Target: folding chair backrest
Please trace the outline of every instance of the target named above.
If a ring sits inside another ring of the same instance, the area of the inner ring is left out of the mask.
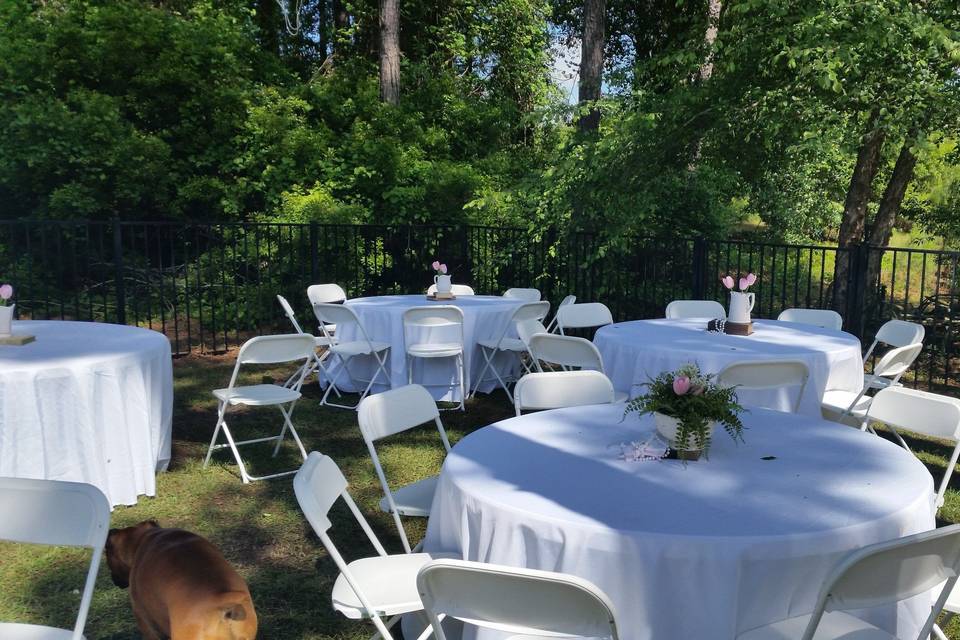
[[[566,296],[562,299],[560,303],[557,307],[557,314],[560,309],[564,307],[576,303],[576,296],[571,294]],[[547,326],[547,331],[551,332],[555,330],[557,322],[557,317],[556,312],[553,317]]]
[[[909,369],[922,350],[924,344],[920,343],[917,343],[891,349],[883,355],[874,367],[873,372],[875,375],[890,378],[897,378]]]
[[[945,396],[905,387],[888,387],[877,392],[868,409],[868,415],[873,420],[916,433],[953,441],[960,441],[960,400]]]
[[[436,403],[430,393],[422,386],[415,383],[366,397],[360,404],[358,410],[358,420],[362,434],[367,441],[372,442],[410,429],[431,421],[439,421],[439,412]],[[447,449],[446,438],[442,425],[438,425]]]
[[[532,319],[542,322],[545,317],[549,313],[550,305],[548,301],[535,302],[525,303],[515,309],[512,319],[515,326],[524,321]]]
[[[312,357],[316,348],[315,340],[311,335],[299,333],[256,337],[249,340],[242,346],[237,358],[237,365],[244,364],[271,364],[295,361]]]
[[[467,285],[457,284],[451,284],[451,293],[455,296],[472,296],[476,294],[473,288]],[[428,286],[427,295],[435,295],[437,292],[437,288],[435,284]]]
[[[533,319],[529,319],[518,322],[516,325],[518,336],[525,344],[529,345],[530,340],[534,335],[547,332],[547,328],[543,324],[541,320]]]
[[[338,284],[332,283],[327,284],[320,284],[310,285],[307,289],[307,295],[311,304],[324,303],[343,303],[347,298],[346,292]]]
[[[405,340],[409,340],[408,329],[415,328],[438,328],[459,325],[461,329],[459,343],[463,343],[462,329],[464,321],[463,313],[458,307],[450,305],[434,305],[409,308],[403,314],[402,320]]]
[[[595,303],[570,304],[557,310],[557,322],[561,332],[567,329],[576,329],[598,327],[613,323],[612,314],[606,304],[593,302]]]
[[[789,386],[799,386],[796,400],[791,411],[796,412],[803,397],[809,377],[809,368],[803,360],[770,360],[764,361],[752,360],[732,363],[726,366],[717,376],[717,382],[725,386],[734,386],[747,391],[774,389]]]
[[[73,640],[80,640],[86,621],[103,550],[109,530],[110,508],[108,500],[100,490],[89,484],[70,482],[2,477],[0,484],[0,540],[56,546],[86,547],[92,549],[92,555],[72,636]]]
[[[585,370],[603,371],[602,357],[596,346],[590,341],[584,338],[542,333],[532,337],[528,343],[530,351],[536,360],[543,361],[567,367],[576,367]]]
[[[606,404],[614,402],[614,388],[608,377],[599,371],[561,371],[531,373],[524,376],[516,383],[514,392],[517,415],[524,409],[539,410],[597,404]]]
[[[922,324],[899,320],[889,320],[879,329],[875,337],[877,341],[896,347],[900,347],[923,342],[925,330]]]
[[[842,330],[843,320],[842,316],[835,311],[827,309],[790,308],[780,313],[777,319],[781,321],[811,325],[838,331]]]
[[[583,579],[565,574],[455,560],[436,560],[424,566],[417,575],[417,587],[426,611],[439,640],[445,640],[439,616],[449,616],[469,624],[493,629],[511,635],[526,635],[552,637],[618,638],[614,609],[608,597],[598,587]]]
[[[286,298],[278,294],[277,298],[286,315],[297,333],[303,334],[304,332],[296,319],[294,311],[286,299]]]
[[[535,288],[510,288],[504,292],[503,297],[519,299],[529,302],[537,302],[541,300],[541,292]]]
[[[670,319],[699,318],[707,318],[712,319],[721,318],[726,319],[726,312],[723,306],[718,302],[711,300],[674,300],[668,304],[665,310],[665,318]]]
[[[807,640],[812,638],[823,611],[864,609],[905,600],[929,591],[948,581],[918,638],[926,638],[947,596],[955,583],[960,565],[960,525],[954,525],[872,545],[852,552],[838,564],[820,592],[816,609],[803,638]]]

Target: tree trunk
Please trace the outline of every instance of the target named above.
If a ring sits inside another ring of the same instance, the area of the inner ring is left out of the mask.
[[[599,99],[601,95],[602,75],[604,59],[606,0],[584,0],[584,25],[581,46],[581,60],[579,72],[578,102],[582,107]],[[579,127],[582,132],[597,131],[600,121],[600,111],[594,107],[580,117]]]
[[[331,49],[333,53],[337,53],[346,36],[346,32],[350,26],[350,19],[349,14],[344,4],[343,0],[332,0],[331,6],[332,18],[331,45]]]
[[[862,139],[855,166],[845,200],[844,209],[838,240],[838,248],[846,249],[862,240],[868,203],[872,194],[872,183],[877,173],[884,137],[882,130],[874,128],[876,113],[869,118],[869,131]],[[833,300],[835,308],[841,312],[848,307],[848,285],[854,252],[848,251],[845,256],[838,252],[833,285]]]
[[[275,54],[279,52],[279,7],[275,0],[258,0],[256,7],[256,13],[257,25],[260,32],[260,38],[261,46],[266,50]]]
[[[399,19],[398,0],[380,0],[380,73],[379,77],[380,99],[390,104],[398,105],[400,100],[400,59],[399,36]]]
[[[704,41],[706,52],[704,59],[699,68],[696,79],[697,84],[703,84],[711,78],[713,69],[714,47],[717,38],[719,22],[722,6],[721,0],[709,0],[708,9],[708,20],[707,27],[704,37]],[[700,159],[702,147],[702,134],[698,132],[690,150],[688,170],[694,171]],[[698,130],[702,125],[695,120],[694,127]]]
[[[912,179],[917,162],[917,158],[912,149],[917,140],[917,130],[913,129],[908,134],[902,146],[890,178],[884,192],[874,221],[870,229],[868,244],[875,247],[885,247],[889,244],[893,229],[908,186]],[[871,252],[867,272],[866,281],[868,288],[877,281],[884,251],[875,250]]]
[[[328,19],[328,4],[327,0],[317,0],[316,5],[317,27],[319,58],[321,63],[324,62],[329,52],[330,21]]]

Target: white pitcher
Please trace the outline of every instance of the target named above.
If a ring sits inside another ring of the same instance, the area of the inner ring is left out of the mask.
[[[0,306],[0,337],[6,337],[12,335],[12,322],[15,308],[15,304],[9,304],[11,305]]]
[[[727,321],[734,323],[746,324],[751,321],[751,312],[755,303],[755,294],[751,292],[747,293],[732,291],[731,290]]]
[[[451,277],[450,275],[434,275],[434,281],[438,293],[449,294],[452,288]]]

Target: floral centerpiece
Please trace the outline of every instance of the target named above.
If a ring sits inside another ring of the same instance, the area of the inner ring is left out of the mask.
[[[437,293],[443,296],[450,296],[452,289],[451,277],[448,273],[447,265],[436,260],[432,263],[432,267],[435,273],[434,278]]]
[[[725,387],[718,384],[713,375],[703,374],[697,364],[688,364],[675,371],[663,372],[645,385],[650,390],[646,394],[633,399],[627,405],[625,413],[653,414],[658,432],[677,453],[680,458],[686,460],[695,460],[708,455],[714,428],[718,423],[736,441],[742,441],[744,428],[739,416],[743,409],[738,402],[734,387]]]
[[[730,274],[721,278],[721,282],[730,292],[730,299],[727,317],[727,322],[746,325],[751,324],[751,314],[755,301],[755,294],[746,290],[757,281],[757,276],[753,273],[748,273],[747,275],[739,278],[739,291],[734,291],[735,280]]]
[[[0,285],[0,336],[9,336],[12,332],[12,322],[15,304],[9,302],[13,296],[14,292],[13,286],[9,283]]]

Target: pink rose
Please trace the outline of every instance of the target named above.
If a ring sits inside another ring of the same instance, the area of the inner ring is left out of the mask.
[[[734,285],[734,280],[732,276],[728,275],[721,279],[722,284],[728,289],[732,289]]]
[[[441,265],[439,261],[434,261],[432,264],[432,268],[437,271],[439,271]]]
[[[745,290],[749,287],[749,283],[747,278],[742,276],[739,280],[739,288],[741,291]]]
[[[3,284],[0,288],[0,299],[5,301],[10,299],[13,296],[14,290],[11,284]]]
[[[690,379],[686,376],[679,376],[674,379],[673,384],[673,389],[676,395],[684,395],[690,390],[691,384]]]
[[[757,280],[757,276],[753,273],[751,271],[746,277],[747,282],[748,286],[752,286]]]
[[[447,265],[443,264],[440,264],[439,266],[439,270],[441,274],[446,274],[447,272]]]

